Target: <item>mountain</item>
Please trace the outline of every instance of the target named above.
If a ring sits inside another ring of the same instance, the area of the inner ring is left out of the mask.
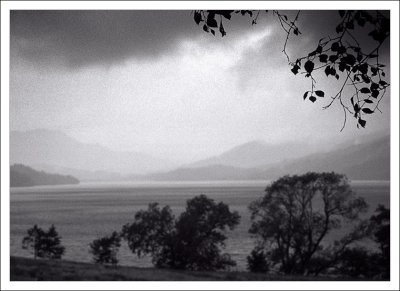
[[[66,173],[75,175],[80,178],[81,172],[92,173],[108,173],[112,177],[111,173],[124,175],[125,174],[141,174],[158,171],[172,169],[174,166],[171,162],[153,157],[146,154],[135,152],[118,152],[99,145],[82,143],[59,131],[46,130],[40,129],[41,130],[23,131],[11,131],[10,136],[10,163],[19,163],[40,168],[54,168],[62,170],[68,169]]]
[[[11,187],[21,187],[43,185],[53,185],[74,184],[78,184],[79,180],[71,176],[65,176],[57,174],[52,174],[41,171],[37,171],[29,167],[25,166],[21,164],[15,164],[10,167],[10,183]]]
[[[271,167],[265,167],[265,174],[270,180],[286,174],[300,174],[309,171],[315,171],[319,172],[326,171],[333,171],[345,174],[351,179],[356,180],[390,180],[390,136],[386,136],[363,143],[343,144],[338,149],[323,153],[318,153],[314,154],[288,162],[277,164]]]
[[[317,153],[310,154],[300,158],[287,159],[287,156],[275,157],[271,160],[277,159],[282,160],[273,164],[267,163],[261,166],[251,168],[245,167],[234,167],[230,165],[218,164],[199,166],[203,163],[208,164],[203,161],[171,171],[152,174],[136,177],[136,179],[149,180],[177,181],[220,180],[272,180],[288,174],[302,174],[309,171],[324,172],[329,172],[333,171],[345,174],[351,179],[356,180],[390,180],[390,136],[385,136],[377,139],[364,138],[362,143],[353,141],[348,141],[342,144],[335,149]],[[268,157],[261,156],[255,157],[258,163],[267,160]],[[229,155],[233,152],[244,152],[240,147],[233,149],[236,151],[228,151]],[[207,160],[209,161],[218,162],[216,158]],[[223,154],[219,157],[227,157],[228,155]],[[250,144],[246,144],[243,148],[247,148]],[[248,162],[246,166],[251,165]],[[231,159],[228,163],[232,163]]]
[[[220,155],[212,157],[184,166],[189,168],[202,167],[213,165],[223,165],[244,168],[254,168],[271,164],[303,156],[310,153],[306,145],[298,143],[288,143],[275,145],[269,144],[263,141],[253,141],[235,147],[225,152]]]

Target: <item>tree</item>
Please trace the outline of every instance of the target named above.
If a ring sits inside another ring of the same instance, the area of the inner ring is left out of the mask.
[[[345,126],[348,113],[357,119],[357,126],[366,127],[366,121],[364,117],[380,110],[378,106],[384,96],[389,85],[384,79],[385,75],[384,66],[379,60],[380,49],[390,36],[390,19],[387,11],[348,10],[348,11],[339,10],[340,21],[336,26],[336,35],[332,36],[323,35],[316,45],[316,49],[292,60],[286,52],[288,41],[291,36],[298,37],[301,33],[298,23],[300,11],[291,17],[274,9],[271,14],[276,17],[287,36],[282,51],[286,57],[293,74],[302,74],[310,80],[310,89],[303,94],[303,100],[307,99],[313,103],[319,99],[325,96],[325,92],[316,88],[315,72],[323,70],[326,77],[335,78],[340,85],[339,91],[331,95],[331,99],[323,109],[329,108],[336,100],[343,107],[344,119],[342,130]],[[256,24],[261,11],[245,10],[195,10],[193,16],[196,23],[201,24],[204,31],[215,35],[218,29],[223,38],[226,34],[222,19],[230,20],[233,14],[248,15],[252,20],[252,25]]]
[[[34,259],[38,258],[61,259],[65,251],[65,247],[61,245],[61,238],[58,234],[53,224],[47,232],[42,229],[35,224],[32,228],[27,230],[27,236],[23,237],[22,246],[25,249],[33,249]]]
[[[95,240],[90,244],[90,252],[93,256],[95,263],[100,264],[109,264],[116,265],[118,262],[117,255],[120,245],[121,239],[119,234],[115,230],[110,236],[106,236]]]
[[[361,198],[356,196],[351,189],[345,176],[334,173],[315,173],[311,172],[300,176],[285,176],[275,181],[266,188],[264,197],[255,201],[249,206],[252,222],[249,232],[257,238],[257,244],[256,249],[264,249],[269,261],[283,272],[287,274],[312,274],[316,275],[330,267],[337,262],[340,256],[351,244],[367,235],[368,231],[368,223],[359,220],[358,215],[367,209],[367,203]],[[330,245],[322,240],[333,230],[341,227],[342,222],[351,223],[358,222],[352,231]]]
[[[204,195],[201,195],[187,201],[186,210],[180,215],[178,219],[175,219],[169,207],[160,208],[157,203],[150,204],[147,211],[139,211],[135,216],[135,221],[131,224],[126,224],[123,228],[122,232],[124,237],[128,242],[129,247],[131,251],[139,256],[143,254],[151,254],[154,265],[161,268],[167,267],[176,269],[197,270],[211,270],[224,269],[235,264],[227,254],[221,254],[221,247],[223,247],[226,237],[224,233],[228,228],[232,230],[239,222],[240,217],[237,212],[231,212],[228,206],[222,202],[218,203]]]

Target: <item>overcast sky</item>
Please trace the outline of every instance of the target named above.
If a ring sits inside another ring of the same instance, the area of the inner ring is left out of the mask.
[[[250,18],[237,16],[223,23],[228,34],[223,38],[204,33],[195,23],[189,11],[11,11],[10,130],[26,130],[40,128],[60,130],[84,142],[100,144],[116,150],[145,152],[161,157],[187,162],[217,154],[239,144],[254,140],[263,140],[274,144],[289,141],[309,142],[312,147],[319,147],[351,137],[369,133],[378,134],[390,131],[390,92],[384,99],[380,107],[384,114],[377,113],[367,119],[367,129],[356,129],[356,120],[350,118],[343,132],[339,132],[343,121],[343,112],[339,104],[335,104],[328,110],[322,110],[328,98],[336,93],[338,84],[324,80],[317,83],[328,95],[314,104],[301,98],[310,85],[309,80],[292,74],[282,50],[286,35],[271,14],[259,20],[257,25],[252,26]],[[295,58],[315,48],[319,38],[333,34],[338,17],[337,11],[325,12],[312,11],[300,13],[299,24],[302,34],[299,38],[290,37],[288,53]],[[385,47],[381,60],[389,66],[388,48]]]

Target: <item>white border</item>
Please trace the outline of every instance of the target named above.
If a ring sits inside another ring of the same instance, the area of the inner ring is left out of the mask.
[[[211,2],[201,1],[173,1],[135,2],[113,1],[108,2],[96,1],[69,2],[65,1],[56,2],[40,1],[7,2],[1,1],[1,8],[1,169],[1,290],[130,290],[134,289],[147,290],[161,289],[166,290],[200,290],[204,289],[221,290],[227,289],[236,290],[264,290],[268,289],[281,290],[293,289],[302,290],[399,290],[399,156],[399,14],[399,2],[393,1],[290,1],[283,2],[277,1],[215,1]],[[9,11],[13,9],[154,9],[173,10],[200,9],[225,9],[229,8],[238,9],[293,9],[308,10],[349,9],[387,9],[391,10],[391,105],[391,240],[391,282],[386,282],[244,282],[103,282],[9,282],[9,215],[10,211],[9,204],[9,63]]]

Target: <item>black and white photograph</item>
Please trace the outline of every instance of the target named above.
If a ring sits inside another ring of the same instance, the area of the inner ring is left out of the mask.
[[[51,289],[74,288],[71,282],[82,281],[80,288],[149,288],[162,289],[172,285],[145,285],[162,281],[186,288],[267,289],[331,288],[396,290],[399,286],[399,155],[399,3],[394,1],[327,2],[326,9],[322,1],[302,2],[192,2],[188,1],[143,3],[102,1],[87,3],[19,3],[5,0],[2,5],[1,183],[2,221],[2,290],[40,289],[40,281],[52,282]],[[144,281],[138,285],[127,282],[122,285],[107,285],[108,281]],[[227,285],[201,285],[211,281],[225,281]]]

